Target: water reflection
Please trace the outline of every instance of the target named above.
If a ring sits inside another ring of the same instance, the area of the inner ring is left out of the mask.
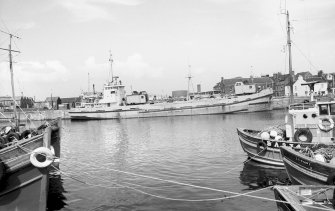
[[[47,210],[49,211],[60,210],[66,206],[67,205],[65,201],[67,200],[65,196],[64,195],[66,192],[63,186],[63,180],[61,177],[61,175],[51,174],[49,178],[49,189],[48,193]]]
[[[241,184],[249,186],[249,189],[257,189],[266,187],[274,185],[289,185],[290,181],[284,167],[275,167],[257,163],[258,162],[252,161],[246,161],[244,165],[243,169],[240,173],[240,178]]]
[[[270,179],[280,178],[275,182],[284,181],[287,177],[285,170],[274,170],[255,165],[251,162],[241,166],[246,156],[240,145],[236,131],[236,127],[257,128],[263,128],[272,125],[281,124],[284,120],[282,111],[274,111],[272,112],[243,114],[237,115],[218,115],[166,118],[156,118],[76,122],[64,121],[64,128],[62,136],[62,171],[76,178],[98,186],[89,186],[63,175],[68,206],[62,210],[184,210],[250,210],[250,205],[257,205],[257,210],[272,210],[276,208],[275,203],[270,202],[259,205],[259,201],[244,197],[233,200],[192,203],[180,201],[180,202],[158,199],[130,189],[114,188],[113,183],[130,186],[130,183],[143,186],[133,186],[143,191],[167,197],[183,199],[206,199],[224,196],[219,193],[206,190],[193,189],[189,187],[156,181],[141,177],[123,174],[112,171],[113,169],[170,180],[241,193],[246,189],[256,189],[267,185]],[[258,194],[263,197],[269,197],[273,192],[267,189]]]

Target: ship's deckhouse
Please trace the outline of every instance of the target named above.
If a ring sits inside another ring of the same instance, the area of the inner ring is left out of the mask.
[[[103,94],[103,99],[101,99],[99,103],[103,104],[107,104],[107,107],[109,107],[113,105],[123,105],[125,98],[126,93],[125,90],[125,86],[123,85],[122,84],[120,80],[118,80],[118,77],[114,77],[112,82],[110,82],[104,85]]]

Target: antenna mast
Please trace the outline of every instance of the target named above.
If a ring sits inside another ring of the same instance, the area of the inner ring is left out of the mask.
[[[90,75],[88,71],[88,94],[90,91]]]
[[[189,69],[189,72],[187,77],[188,79],[188,85],[187,96],[187,100],[190,100],[190,93],[189,93],[191,78],[192,78],[191,71],[191,65],[188,65]]]
[[[21,38],[10,33],[0,30],[1,32],[6,34],[10,36],[10,38],[9,49],[0,48],[1,50],[5,50],[9,52],[9,62],[11,78],[11,79],[12,97],[14,102],[13,106],[14,114],[15,125],[17,129],[19,126],[18,120],[17,118],[16,101],[14,85],[13,67],[12,56],[12,52],[16,52],[21,53],[18,51],[14,50],[13,51],[11,47],[12,39],[13,37],[19,39]]]
[[[287,42],[289,54],[289,67],[290,83],[290,104],[294,103],[293,86],[293,79],[294,75],[292,69],[292,62],[291,45],[290,30],[291,28],[289,18],[289,13],[287,10],[286,14],[287,20]]]
[[[114,79],[113,75],[113,71],[112,66],[113,60],[112,55],[110,50],[110,58],[109,59],[111,67],[109,74],[109,80],[110,82],[110,77],[112,77],[112,83]]]

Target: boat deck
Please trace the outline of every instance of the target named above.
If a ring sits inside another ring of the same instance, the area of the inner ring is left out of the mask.
[[[275,186],[275,190],[280,196],[276,199],[288,202],[292,209],[298,211],[305,211],[320,210],[316,208],[329,209],[334,209],[334,205],[335,201],[334,196],[334,186],[298,186],[292,185],[294,186]],[[289,205],[284,205],[287,206]]]

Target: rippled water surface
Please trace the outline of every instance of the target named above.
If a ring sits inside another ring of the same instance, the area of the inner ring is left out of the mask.
[[[242,163],[248,159],[240,145],[236,131],[237,127],[260,129],[274,125],[283,124],[285,111],[264,112],[244,114],[157,118],[76,122],[64,121],[62,133],[62,155],[60,167],[63,173],[61,180],[58,180],[58,185],[62,185],[64,196],[50,195],[50,203],[62,199],[67,204],[61,210],[92,210],[96,211],[111,210],[277,210],[275,202],[243,196],[222,200],[218,199],[238,193],[244,193],[255,191],[252,195],[274,199],[273,191],[268,187],[273,181],[282,182],[288,180],[284,169],[272,169],[253,162]],[[196,186],[207,187],[202,189]],[[63,206],[58,205],[57,209]]]

